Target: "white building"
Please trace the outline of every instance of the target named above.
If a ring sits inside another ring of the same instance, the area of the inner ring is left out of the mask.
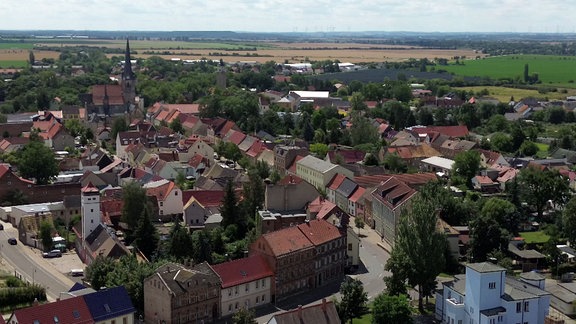
[[[506,277],[506,269],[490,262],[467,264],[465,275],[457,275],[453,280],[443,283],[443,288],[436,293],[436,319],[449,324],[498,324],[502,323],[517,324],[542,324],[549,311],[550,301],[550,294],[543,290],[544,285],[543,281],[534,282],[525,280],[521,281],[511,277]]]
[[[354,177],[353,172],[339,165],[328,162],[310,155],[309,155],[296,162],[296,175],[311,184],[317,188],[324,189],[336,174],[341,174],[351,179]]]
[[[81,208],[82,212],[81,216],[82,220],[82,238],[85,239],[91,233],[92,233],[101,222],[100,207],[100,194],[98,189],[89,182],[81,191]]]

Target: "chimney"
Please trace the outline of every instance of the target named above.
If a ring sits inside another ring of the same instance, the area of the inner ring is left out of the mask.
[[[324,313],[326,313],[326,298],[323,298],[322,300],[322,304],[321,308]]]
[[[297,314],[298,312],[298,318],[302,319],[302,305],[298,305]]]
[[[33,306],[39,306],[39,302],[37,298],[35,298],[33,302]]]

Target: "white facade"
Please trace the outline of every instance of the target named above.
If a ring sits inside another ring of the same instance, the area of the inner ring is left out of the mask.
[[[242,308],[250,309],[267,304],[271,302],[271,277],[266,277],[264,278],[222,289],[221,296],[221,303],[222,317],[232,315]]]
[[[491,263],[474,263],[466,265],[466,274],[456,276],[453,281],[443,283],[443,289],[436,294],[436,318],[443,323],[454,324],[498,324],[503,323],[518,324],[542,324],[548,313],[550,302],[550,294],[537,286],[532,285],[526,281],[520,281],[514,278],[507,278],[505,269]]]
[[[82,215],[81,213],[82,223],[82,236],[85,240],[87,236],[94,231],[101,221],[100,208],[100,195],[98,190],[91,183],[82,189],[81,198],[81,207]]]

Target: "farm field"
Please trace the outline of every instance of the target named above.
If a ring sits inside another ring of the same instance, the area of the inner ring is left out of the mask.
[[[544,94],[540,93],[536,90],[523,89],[503,87],[491,86],[475,86],[471,87],[459,87],[458,89],[462,90],[478,92],[485,89],[489,91],[489,96],[497,99],[502,102],[509,102],[510,98],[514,97],[515,100],[519,100],[523,98],[529,97],[533,97],[543,99],[547,98],[550,100],[554,99],[559,100],[564,100],[567,96],[571,96],[576,95],[576,89],[566,89],[567,93],[555,92],[548,92]]]
[[[465,65],[451,65],[438,67],[458,75],[482,77],[485,76],[495,79],[506,78],[518,78],[523,79],[525,63],[529,65],[529,75],[537,73],[543,85],[552,84],[556,86],[571,87],[576,88],[574,72],[576,69],[576,57],[572,56],[521,55],[509,55],[507,56],[491,57],[475,60],[468,60],[462,61]]]

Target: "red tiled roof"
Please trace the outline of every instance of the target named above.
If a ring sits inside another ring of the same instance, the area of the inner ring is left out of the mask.
[[[243,132],[239,131],[231,130],[226,136],[228,141],[236,145],[238,145],[243,141],[246,136]]]
[[[7,173],[10,171],[9,168],[10,167],[6,164],[0,164],[0,178],[1,178]]]
[[[108,97],[108,101],[110,105],[123,105],[124,101],[122,93],[122,85],[94,85],[91,91],[94,105],[103,105],[104,94],[106,93]]]
[[[347,177],[339,173],[335,175],[329,183],[327,187],[327,188],[332,190],[336,190],[346,178]]]
[[[439,126],[417,127],[412,127],[412,131],[413,131],[421,135],[426,134],[431,132],[435,132],[452,137],[466,137],[469,133],[467,126],[463,125],[458,125],[456,126]]]
[[[362,161],[366,155],[365,152],[357,150],[334,150],[328,152],[328,156],[333,163],[336,156],[336,155],[340,155],[343,159],[345,163],[356,163]]]
[[[188,162],[188,164],[193,167],[196,168],[203,162],[207,165],[207,158],[200,154],[195,154]]]
[[[90,181],[85,187],[81,189],[81,192],[84,193],[98,193],[99,191]]]
[[[481,184],[494,184],[494,183],[490,178],[486,176],[482,176],[478,175],[479,176],[475,176],[476,181]]]
[[[296,251],[302,250],[307,248],[311,248],[314,246],[310,241],[302,232],[298,227],[291,227],[268,233],[262,235],[263,239],[267,241],[269,245],[272,250],[273,255],[277,257],[283,255]]]
[[[170,181],[167,181],[166,183],[150,188],[146,188],[146,195],[149,196],[154,196],[156,197],[158,201],[164,201],[173,190],[176,186],[174,182]]]
[[[13,316],[17,319],[19,323],[59,323],[74,324],[95,323],[89,309],[82,296],[66,299],[65,299],[54,302],[26,308],[15,310]]]
[[[261,255],[256,254],[252,256],[218,264],[211,266],[221,279],[222,281],[222,289],[250,282],[264,278],[273,276],[274,274],[269,265]]]
[[[367,190],[364,188],[359,186],[355,192],[349,197],[349,200],[353,202],[358,202],[359,200],[365,192]]]
[[[316,246],[326,243],[341,237],[341,233],[337,227],[322,219],[314,219],[316,220],[311,220],[306,223],[297,226],[308,239]]]
[[[291,166],[289,166],[287,170],[292,173],[295,174],[296,174],[297,162],[304,158],[303,156],[299,155],[297,155],[294,160]]]
[[[358,185],[366,188],[373,187],[390,178],[394,177],[410,186],[418,186],[423,185],[428,182],[437,180],[436,174],[432,173],[417,173],[415,174],[396,174],[392,175],[388,174],[367,176],[360,176],[353,179]]]
[[[205,207],[215,207],[221,205],[224,198],[225,192],[220,190],[193,190],[195,191],[190,191],[186,194],[190,197],[185,203],[186,204],[193,198],[200,204]]]
[[[416,193],[416,191],[394,177],[391,178],[381,184],[372,192],[372,196],[376,198],[391,209],[395,209],[402,204]]]
[[[258,140],[255,141],[255,142],[246,153],[246,155],[247,155],[254,158],[258,156],[265,148],[265,147],[262,141]]]

